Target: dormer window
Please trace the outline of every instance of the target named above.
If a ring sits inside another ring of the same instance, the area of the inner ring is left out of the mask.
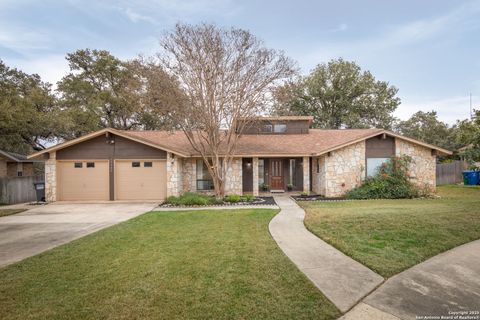
[[[274,132],[277,133],[282,133],[286,132],[287,128],[287,125],[285,124],[275,124],[274,127]]]
[[[269,133],[273,132],[273,126],[270,124],[264,124],[266,125],[262,125],[261,130],[262,133]]]

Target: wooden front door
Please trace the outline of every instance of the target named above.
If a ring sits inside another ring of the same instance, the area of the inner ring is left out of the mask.
[[[270,190],[284,190],[283,171],[283,163],[282,159],[270,159]]]

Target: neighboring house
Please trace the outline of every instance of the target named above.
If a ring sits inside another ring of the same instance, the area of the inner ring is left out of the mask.
[[[262,117],[247,129],[239,140],[226,183],[226,192],[235,194],[252,193],[257,196],[263,189],[274,192],[286,191],[289,184],[297,192],[312,192],[330,197],[343,195],[347,191],[359,185],[369,175],[373,175],[381,164],[396,155],[410,155],[414,161],[410,169],[411,180],[419,186],[435,189],[436,155],[452,154],[450,151],[380,129],[325,130],[309,128],[314,117]],[[151,131],[122,131],[111,129],[104,129],[33,154],[30,158],[44,157],[46,161],[45,167],[47,200],[160,200],[171,195],[179,195],[184,192],[212,191],[213,183],[199,154],[192,148],[183,132]]]
[[[15,153],[0,150],[0,178],[28,177],[36,175],[35,170],[34,163],[43,162],[43,160],[27,159],[27,156]]]

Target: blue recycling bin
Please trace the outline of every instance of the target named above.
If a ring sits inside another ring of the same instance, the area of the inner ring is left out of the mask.
[[[475,185],[479,184],[480,178],[480,171],[474,171],[471,170],[467,171],[463,171],[464,185]]]

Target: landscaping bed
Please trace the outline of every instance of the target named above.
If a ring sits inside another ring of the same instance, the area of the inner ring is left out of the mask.
[[[343,201],[350,200],[344,197],[326,197],[319,195],[301,195],[299,196],[292,196],[292,198],[296,201]]]
[[[244,196],[236,195],[234,194],[225,196],[223,200],[218,200],[213,196],[202,194],[189,192],[177,197],[174,196],[170,197],[162,204],[158,207],[172,208],[179,207],[177,208],[194,207],[229,206],[236,206],[240,207],[244,206],[267,205],[277,205],[273,197],[255,197],[250,195]]]

